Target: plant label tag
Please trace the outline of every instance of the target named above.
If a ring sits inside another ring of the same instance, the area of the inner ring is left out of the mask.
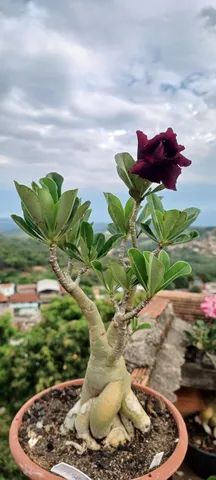
[[[90,477],[89,477],[81,471],[74,467],[66,463],[62,462],[60,463],[55,465],[51,468],[51,472],[55,473],[67,480],[91,480]]]
[[[161,463],[164,453],[165,452],[161,452],[159,453],[158,453],[154,456],[149,468],[151,469],[159,466]]]

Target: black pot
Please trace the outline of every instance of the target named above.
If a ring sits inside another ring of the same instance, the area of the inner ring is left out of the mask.
[[[216,454],[214,453],[209,453],[194,446],[189,443],[188,449],[186,457],[186,460],[188,464],[194,472],[195,473],[199,476],[203,477],[205,479],[212,475],[216,475]]]

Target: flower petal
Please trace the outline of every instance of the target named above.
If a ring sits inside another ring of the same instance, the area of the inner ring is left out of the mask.
[[[160,183],[161,179],[161,167],[156,164],[153,165],[140,161],[133,165],[133,166],[130,170],[131,173],[139,175],[142,178],[156,183]]]
[[[181,154],[180,154],[176,157],[178,157],[177,164],[180,166],[186,167],[190,165],[191,165],[192,162]]]
[[[145,145],[148,143],[148,139],[147,137],[142,131],[138,130],[136,131],[138,143],[137,154],[137,159],[140,160],[138,159],[142,158]]]
[[[167,189],[176,190],[176,182],[178,177],[181,173],[181,169],[179,166],[175,164],[170,163],[162,166],[161,167],[161,180],[164,185]]]

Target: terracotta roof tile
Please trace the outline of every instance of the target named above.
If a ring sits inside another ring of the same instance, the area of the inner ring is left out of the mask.
[[[0,293],[0,303],[7,303],[8,302],[8,298],[4,295]]]
[[[155,296],[146,307],[145,307],[141,310],[139,315],[142,316],[148,316],[154,319],[158,318],[160,316],[167,306],[169,302],[169,299],[167,298],[159,298]]]
[[[28,291],[29,293],[29,291],[33,292],[36,291],[36,284],[20,284],[16,286],[17,293],[23,293]]]
[[[170,290],[165,290],[158,293],[157,296],[158,299],[165,299],[169,300],[173,307],[175,315],[186,321],[193,322],[197,320],[198,318],[202,317],[202,313],[200,309],[200,305],[204,297],[203,293],[194,293],[186,291],[176,290],[168,291]]]
[[[135,368],[132,373],[131,375],[132,377],[132,381],[142,385],[144,386],[147,385],[149,378],[150,370],[147,366],[146,368],[140,367],[142,368]]]
[[[33,293],[16,293],[10,297],[9,300],[12,303],[29,303],[38,302],[39,298],[37,294]]]

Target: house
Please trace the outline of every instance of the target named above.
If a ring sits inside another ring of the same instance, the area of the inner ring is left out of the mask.
[[[13,283],[1,283],[0,286],[0,293],[6,296],[7,297],[9,297],[15,293],[15,284]]]
[[[6,310],[7,310],[9,306],[8,302],[8,298],[4,295],[1,292],[0,294],[0,314],[1,314]]]
[[[21,316],[30,317],[37,314],[39,310],[40,300],[39,301],[39,296],[35,293],[15,293],[15,294],[9,297],[9,306],[15,318],[17,316]]]
[[[36,293],[36,284],[18,284],[16,287],[16,292],[19,293]]]
[[[51,279],[45,279],[37,282],[37,293],[43,303],[49,302],[52,298],[58,295],[61,295],[61,291],[59,282],[55,280]]]

